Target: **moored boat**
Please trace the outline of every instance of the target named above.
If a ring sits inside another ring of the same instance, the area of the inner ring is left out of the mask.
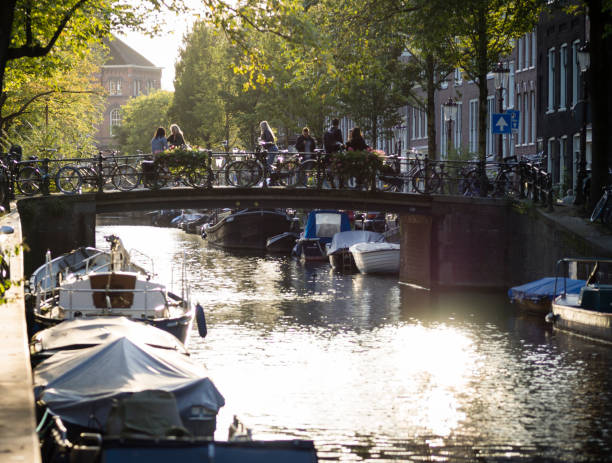
[[[243,249],[266,250],[267,241],[270,237],[291,231],[293,219],[284,212],[276,210],[256,209],[247,209],[220,217],[218,221],[203,228],[202,235],[212,245],[228,249]]]
[[[510,301],[522,309],[531,312],[545,315],[551,311],[551,303],[554,297],[559,296],[564,289],[569,294],[575,294],[579,293],[581,288],[585,285],[586,281],[567,278],[546,277],[525,284],[513,287],[508,290],[508,294]]]
[[[53,266],[48,262],[40,268],[35,279],[30,281],[30,291],[33,302],[33,331],[48,328],[66,320],[105,317],[125,317],[146,323],[174,334],[181,342],[186,342],[195,314],[190,301],[188,288],[182,287],[180,296],[170,291],[162,284],[151,281],[152,275],[141,267],[132,264],[129,253],[125,250],[119,238],[115,236],[108,236],[107,240],[111,245],[110,251],[95,254],[85,260],[96,262],[100,261],[100,265],[80,264],[66,267],[64,271],[55,275]]]
[[[299,233],[295,232],[285,232],[280,234],[273,236],[267,239],[266,244],[266,251],[273,253],[278,253],[289,254],[295,245],[296,242],[299,237]]]
[[[399,273],[400,259],[400,245],[395,243],[379,242],[374,242],[370,243],[359,243],[352,245],[349,249],[355,259],[355,263],[360,272],[365,274],[374,273],[382,273],[395,274]]]
[[[296,243],[292,251],[292,255],[299,259],[307,261],[323,261],[328,259],[326,245],[331,242],[335,234],[344,231],[350,231],[351,229],[349,218],[346,212],[334,210],[314,210],[309,213],[304,231]]]
[[[557,276],[562,272],[566,279],[569,272],[580,275],[580,267],[587,265],[591,267],[590,273],[585,283],[580,289],[579,293],[572,293],[568,292],[561,276],[558,283],[561,287],[561,294],[553,299],[552,306],[552,312],[547,315],[546,320],[552,323],[555,328],[603,341],[612,343],[612,285],[609,280],[612,267],[612,259],[606,258],[565,258],[558,261],[557,266]]]
[[[333,237],[331,242],[327,247],[327,254],[330,264],[334,270],[345,273],[357,272],[358,270],[353,256],[349,249],[354,244],[366,242],[385,242],[384,236],[380,233],[362,230],[356,230],[352,231],[347,231],[336,233]]]

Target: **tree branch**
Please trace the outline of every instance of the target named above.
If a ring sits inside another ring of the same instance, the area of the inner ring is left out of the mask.
[[[49,53],[70,20],[76,11],[90,0],[80,0],[70,8],[64,15],[57,27],[53,35],[46,46],[34,45],[26,41],[26,45],[20,47],[8,48],[7,53],[7,61],[25,57],[39,57],[44,56]],[[31,35],[31,31],[30,29],[29,35]],[[26,35],[28,35],[28,31],[26,31]]]

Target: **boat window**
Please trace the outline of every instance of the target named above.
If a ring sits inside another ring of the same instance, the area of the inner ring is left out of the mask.
[[[334,234],[340,232],[341,224],[341,220],[342,216],[339,214],[329,214],[323,213],[321,214],[317,214],[316,221],[316,236],[321,237],[332,238]]]

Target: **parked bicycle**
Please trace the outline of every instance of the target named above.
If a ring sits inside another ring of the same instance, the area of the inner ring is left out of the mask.
[[[334,176],[330,167],[330,156],[321,149],[315,149],[314,157],[303,161],[299,165],[297,169],[297,185],[308,188],[335,188]]]
[[[45,157],[42,161],[36,156],[32,156],[26,161],[17,162],[16,168],[16,172],[14,176],[16,187],[21,193],[27,196],[31,196],[39,193],[48,194],[49,190],[50,182],[51,177],[49,173],[49,159]],[[43,149],[42,152],[57,152],[57,149]]]
[[[270,186],[280,186],[293,187],[298,185],[299,181],[298,173],[299,159],[299,155],[288,155],[280,152],[272,166],[268,166],[267,160],[268,152],[258,147],[252,155],[248,155],[243,159],[231,161],[227,165],[225,171],[225,178],[227,185],[248,188],[261,183],[266,186],[265,178],[270,180]]]
[[[140,176],[137,170],[132,166],[126,163],[120,164],[115,152],[99,152],[98,158],[87,158],[85,163],[74,165],[67,165],[59,169],[55,177],[55,181],[57,186],[60,191],[66,194],[73,194],[82,192],[84,190],[89,190],[99,191],[112,186],[122,191],[130,191],[138,186]]]
[[[590,219],[591,223],[599,220],[604,224],[608,224],[612,223],[612,186],[608,186],[604,188],[603,194],[595,206],[592,212]]]

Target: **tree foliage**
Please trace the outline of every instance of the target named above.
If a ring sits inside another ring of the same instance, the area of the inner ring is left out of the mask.
[[[173,96],[172,92],[159,90],[151,93],[132,98],[121,108],[122,118],[121,126],[117,128],[117,140],[122,152],[132,154],[139,150],[146,153],[151,151],[151,140],[154,136],[155,132],[158,127],[164,127],[168,133],[170,122],[168,112],[172,104]]]

